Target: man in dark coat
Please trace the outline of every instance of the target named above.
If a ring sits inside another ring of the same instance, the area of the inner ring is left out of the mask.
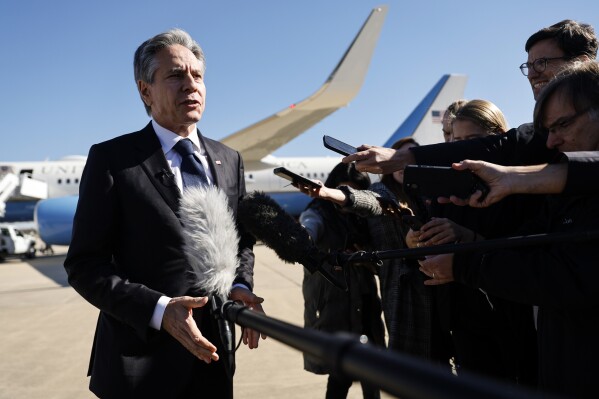
[[[141,98],[152,121],[141,130],[92,146],[82,178],[71,244],[65,263],[70,283],[83,297],[100,310],[89,368],[90,390],[100,397],[121,398],[185,398],[194,396],[226,398],[233,394],[231,366],[216,353],[222,346],[215,324],[205,305],[207,301],[196,288],[197,279],[182,251],[184,239],[178,206],[182,186],[182,157],[174,147],[184,138],[191,141],[196,161],[201,162],[208,184],[217,186],[227,195],[229,208],[235,215],[238,203],[245,193],[243,162],[239,153],[217,142],[202,136],[196,126],[205,108],[204,57],[201,48],[186,32],[176,29],[158,35],[144,42],[136,51],[134,60],[135,78]],[[240,228],[239,264],[230,297],[260,311],[262,299],[253,294],[253,239]],[[254,331],[245,331],[243,340],[251,348],[257,347],[259,337]]]

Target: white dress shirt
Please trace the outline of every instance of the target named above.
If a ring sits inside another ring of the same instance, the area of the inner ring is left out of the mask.
[[[182,192],[183,184],[180,168],[182,158],[178,152],[173,148],[179,140],[185,138],[173,132],[168,130],[152,120],[152,125],[161,144],[161,146],[172,172],[175,176],[176,184]],[[214,180],[209,167],[206,151],[202,148],[196,128],[188,137],[194,145],[194,153],[198,158],[202,164],[206,173],[206,176],[210,185],[214,184]],[[157,303],[150,321],[150,327],[160,330],[163,317],[166,307],[171,299],[169,296],[162,296]],[[241,287],[248,289],[244,284],[235,284],[234,287]]]
[[[153,120],[152,121],[153,128],[160,142],[167,161],[175,177],[177,185],[181,191],[182,190],[183,184],[180,168],[182,159],[179,153],[173,149],[177,142],[185,138],[164,128]],[[206,151],[202,147],[198,136],[197,129],[195,129],[187,138],[191,140],[194,146],[194,153],[203,165],[208,181],[210,185],[214,184],[214,180],[209,167]]]

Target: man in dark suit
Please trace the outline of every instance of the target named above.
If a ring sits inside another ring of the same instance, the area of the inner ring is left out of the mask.
[[[152,121],[141,130],[92,146],[82,178],[79,201],[74,221],[72,242],[65,262],[70,284],[87,300],[100,309],[89,368],[90,390],[102,398],[183,398],[194,397],[227,398],[233,395],[232,374],[227,372],[230,365],[216,353],[222,347],[216,326],[206,307],[207,299],[197,291],[191,268],[182,251],[184,239],[178,212],[180,193],[185,182],[181,156],[176,147],[180,140],[189,139],[193,145],[195,161],[201,162],[206,182],[217,186],[227,195],[229,206],[235,215],[238,203],[245,193],[243,162],[239,153],[218,142],[202,136],[196,126],[205,108],[206,89],[204,83],[205,60],[201,48],[186,32],[176,29],[158,35],[144,42],[136,51],[134,61],[135,77],[140,95]],[[239,256],[240,262],[230,296],[261,312],[261,299],[252,293],[254,256],[252,250],[254,239],[240,229]],[[259,334],[246,329],[242,340],[252,349],[258,346]]]

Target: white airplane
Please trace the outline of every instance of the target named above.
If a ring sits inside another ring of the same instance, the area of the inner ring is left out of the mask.
[[[357,94],[364,81],[372,55],[388,10],[387,5],[374,8],[338,64],[323,85],[311,96],[221,140],[224,143],[240,152],[244,160],[249,184],[254,182],[252,171],[272,167],[268,155],[340,108],[346,106]],[[78,197],[79,182],[86,160],[84,156],[70,156],[57,161],[0,163],[0,222],[29,221],[35,216],[39,235],[46,243],[60,245],[69,243],[72,220]]]

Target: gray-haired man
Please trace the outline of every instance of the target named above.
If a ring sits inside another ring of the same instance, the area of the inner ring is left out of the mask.
[[[214,321],[205,306],[207,298],[201,297],[190,278],[191,268],[183,253],[183,231],[178,215],[179,198],[185,179],[185,167],[177,148],[184,138],[194,151],[193,155],[203,170],[202,180],[217,186],[226,193],[229,206],[235,215],[239,201],[245,193],[243,162],[239,153],[202,135],[196,126],[205,108],[206,90],[204,83],[205,60],[201,48],[185,31],[175,29],[158,35],[146,41],[137,49],[134,59],[135,78],[140,95],[152,120],[141,130],[92,146],[82,178],[72,240],[65,264],[70,284],[87,300],[100,310],[89,369],[91,390],[100,397],[121,398],[141,397],[186,398],[194,396],[226,398],[233,395],[232,376],[227,372],[228,364],[216,352],[222,347]],[[240,262],[231,296],[260,311],[262,299],[253,294],[253,238],[241,231],[238,257]],[[258,346],[259,334],[246,330],[243,341],[252,349]]]

